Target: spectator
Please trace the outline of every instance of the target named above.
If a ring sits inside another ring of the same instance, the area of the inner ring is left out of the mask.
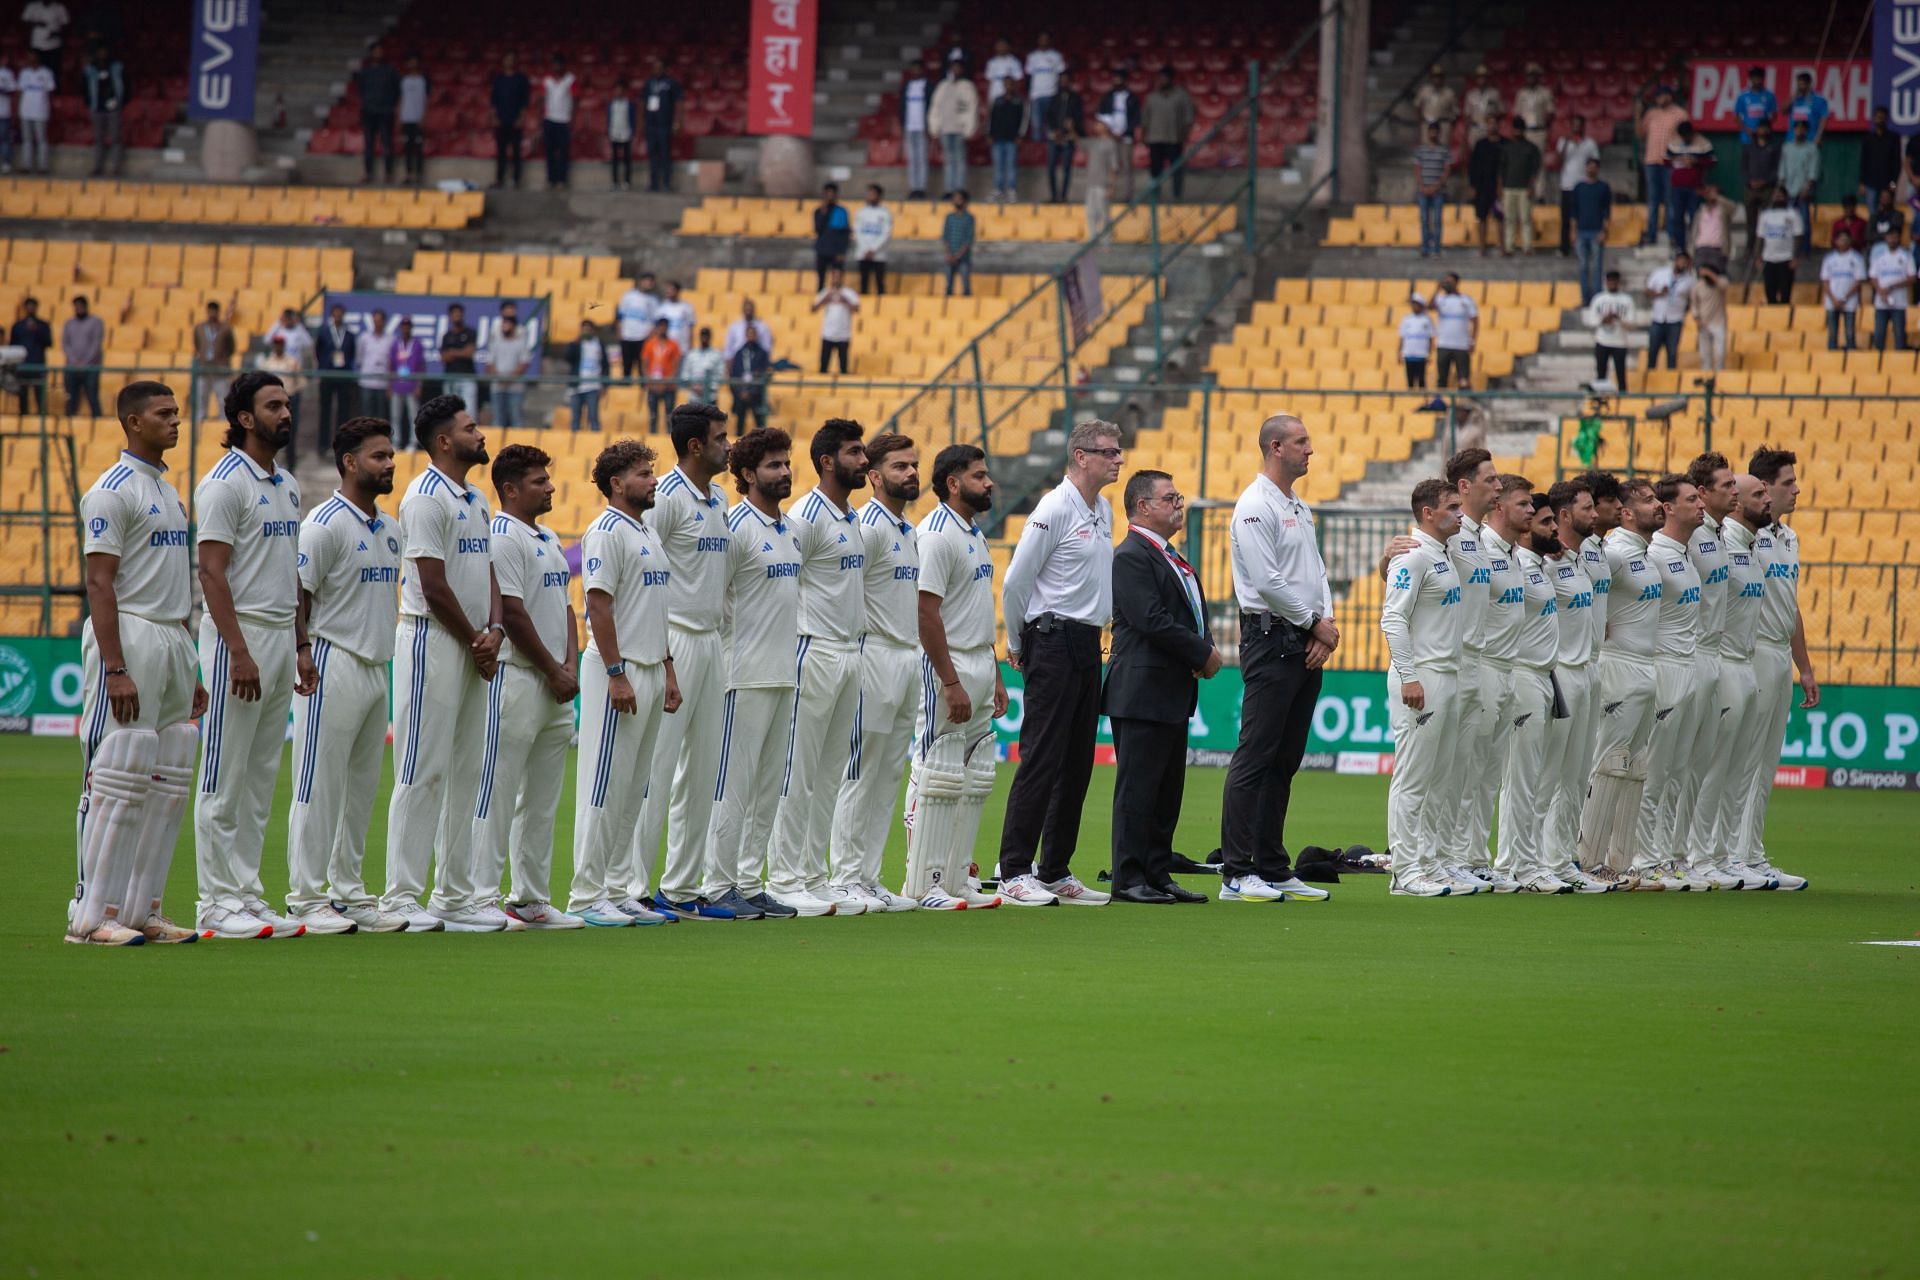
[[[22,11],[21,22],[28,27],[28,41],[30,48],[50,70],[58,66],[63,46],[64,30],[72,22],[68,7],[59,0],[29,0]]]
[[[230,325],[222,316],[221,304],[209,301],[206,305],[206,317],[194,329],[194,377],[206,394],[206,399],[195,398],[192,411],[198,413],[202,404],[211,404],[210,416],[221,415],[236,352],[236,341]]]
[[[1659,368],[1661,351],[1666,351],[1668,368],[1677,369],[1681,335],[1689,308],[1689,298],[1698,280],[1691,268],[1691,256],[1683,250],[1675,253],[1671,266],[1663,265],[1649,274],[1645,286],[1649,299],[1649,353],[1646,366],[1649,370]]]
[[[274,327],[268,331],[268,342],[276,335],[284,339],[288,355],[301,362],[301,368],[310,367],[313,347],[312,337],[296,309],[288,307],[283,309]]]
[[[29,52],[27,65],[17,74],[18,110],[22,139],[20,168],[24,172],[50,173],[50,152],[48,136],[52,97],[56,87],[55,76],[43,51],[36,50]]]
[[[1421,85],[1414,95],[1414,104],[1424,131],[1429,126],[1439,125],[1443,139],[1449,134],[1458,117],[1458,101],[1456,92],[1447,84],[1444,67],[1436,62],[1430,69],[1429,79]]]
[[[596,325],[591,320],[583,320],[578,337],[565,347],[565,357],[573,380],[569,398],[572,430],[577,433],[584,422],[593,433],[601,431],[600,407],[604,391],[604,379],[611,368],[607,352]],[[665,321],[655,321],[655,335],[664,334]],[[643,368],[647,363],[646,348],[654,346],[654,338],[643,345]],[[672,348],[672,341],[661,338],[667,347]],[[652,387],[649,383],[649,400],[652,401]],[[658,431],[657,419],[651,429]]]
[[[330,453],[335,428],[358,413],[357,389],[347,371],[358,369],[358,337],[347,324],[344,307],[336,303],[330,310],[326,322],[322,324],[315,340],[319,388],[318,451],[324,457]],[[451,374],[454,360],[448,344],[458,338],[455,316],[461,309],[457,306],[450,308],[448,332],[442,343],[442,355]],[[467,364],[471,367],[471,347]]]
[[[1598,161],[1600,154],[1599,144],[1587,136],[1585,116],[1575,114],[1572,118],[1570,132],[1558,140],[1556,147],[1559,159],[1560,218],[1560,253],[1564,258],[1573,252],[1573,233],[1576,221],[1573,192],[1587,177],[1587,160]]]
[[[1097,104],[1097,113],[1106,126],[1114,147],[1116,177],[1121,188],[1119,195],[1124,203],[1130,203],[1134,197],[1133,178],[1133,150],[1140,126],[1141,110],[1139,98],[1127,86],[1123,72],[1117,68],[1112,73],[1111,86]]]
[[[1751,140],[1741,144],[1740,167],[1748,232],[1747,256],[1750,261],[1757,257],[1759,243],[1757,231],[1760,216],[1772,203],[1773,193],[1781,184],[1782,146],[1765,119],[1755,123]]]
[[[1889,188],[1880,188],[1877,194],[1875,211],[1868,228],[1869,256],[1870,263],[1883,244],[1898,241],[1905,227],[1905,216],[1896,206],[1893,190]]]
[[[286,336],[276,330],[268,338],[268,350],[259,360],[258,367],[279,377],[287,393],[292,423],[292,428],[287,444],[287,457],[289,466],[296,465],[300,411],[306,380],[302,371],[304,367],[298,355],[290,350]]]
[[[551,70],[542,80],[544,98],[543,121],[543,136],[549,188],[563,190],[568,188],[570,176],[571,126],[575,103],[575,75],[567,69],[566,55],[556,52],[552,57]]]
[[[853,221],[853,250],[858,266],[859,288],[861,292],[884,296],[886,291],[887,252],[893,228],[893,215],[883,202],[883,189],[875,183],[866,188],[866,203],[855,213]]]
[[[124,155],[121,130],[122,112],[125,99],[124,69],[122,63],[110,55],[103,44],[91,45],[87,61],[82,69],[83,92],[91,118],[94,154],[92,176],[98,178],[108,173],[110,154],[112,176],[118,177],[122,175]]]
[[[1807,140],[1817,147],[1823,140],[1830,112],[1828,100],[1813,90],[1813,78],[1811,73],[1803,71],[1795,76],[1796,93],[1786,107],[1789,126],[1804,123],[1808,127]]]
[[[1790,206],[1786,188],[1776,187],[1768,210],[1761,214],[1753,234],[1758,246],[1757,257],[1761,264],[1766,301],[1774,305],[1790,305],[1792,285],[1797,268],[1798,247],[1804,237],[1804,220],[1799,210]]]
[[[1686,112],[1674,102],[1673,89],[1663,84],[1655,87],[1653,105],[1643,104],[1636,125],[1636,134],[1643,142],[1642,159],[1647,208],[1647,224],[1641,242],[1644,247],[1657,243],[1662,217],[1669,207],[1671,170],[1668,154],[1669,146],[1679,125],[1687,118]],[[1684,234],[1676,234],[1669,222],[1668,233],[1671,244],[1677,247],[1685,243]]]
[[[395,167],[394,128],[401,90],[401,80],[398,71],[387,62],[383,46],[375,44],[369,52],[368,59],[356,74],[361,100],[361,119],[363,131],[363,184],[374,181],[375,154],[384,148],[384,180],[393,181]]]
[[[1615,371],[1614,386],[1621,394],[1627,390],[1627,360],[1628,328],[1634,317],[1634,306],[1630,297],[1621,288],[1621,276],[1617,270],[1609,270],[1605,277],[1605,289],[1594,296],[1585,309],[1585,323],[1594,330],[1595,380],[1605,380],[1610,363]]]
[[[471,407],[478,405],[478,388],[476,363],[477,333],[465,323],[464,307],[459,303],[449,305],[445,327],[439,343],[439,352],[446,381],[446,392],[460,398]]]
[[[650,75],[644,86],[644,116],[650,192],[666,192],[672,189],[672,153],[679,108],[683,94],[678,82],[667,74],[664,61],[656,55],[650,61]]]
[[[1041,123],[1045,118],[1052,100],[1056,96],[1060,77],[1068,67],[1061,53],[1052,47],[1050,37],[1045,31],[1036,36],[1036,46],[1025,58],[1026,90],[1032,101],[1034,124],[1031,137],[1036,141],[1044,140]]]
[[[971,256],[975,241],[975,218],[968,209],[968,194],[963,187],[950,192],[952,206],[943,223],[942,241],[946,264],[946,296],[953,296],[957,276],[962,296],[971,296]]]
[[[1083,98],[1078,90],[1076,77],[1071,72],[1062,74],[1059,90],[1050,102],[1045,123],[1048,131],[1048,177],[1049,199],[1055,203],[1069,200],[1072,173],[1077,145],[1087,134],[1088,125]]]
[[[928,130],[941,138],[945,183],[949,192],[965,188],[967,177],[966,143],[977,132],[979,125],[979,103],[977,91],[972,83],[962,77],[959,64],[949,62],[946,77],[933,92],[928,112]]]
[[[660,303],[655,287],[653,273],[642,273],[635,284],[622,295],[616,307],[617,335],[620,343],[622,359],[622,376],[629,379],[634,378],[639,367],[641,346],[651,334]]]
[[[0,175],[12,174],[13,168],[14,141],[13,136],[13,104],[19,88],[8,51],[0,49]]]
[[[1440,127],[1437,123],[1426,125],[1426,140],[1413,149],[1413,158],[1416,180],[1416,195],[1420,224],[1420,256],[1424,258],[1439,255],[1443,243],[1446,182],[1452,167],[1452,151],[1441,142]]]
[[[1727,328],[1724,274],[1718,267],[1704,262],[1699,265],[1698,276],[1689,297],[1689,306],[1696,322],[1696,338],[1702,369],[1710,374],[1724,370],[1727,350]]]
[[[998,100],[1006,91],[1009,84],[1019,85],[1025,78],[1024,66],[1020,58],[1012,54],[1008,40],[1001,38],[995,41],[993,57],[989,59],[984,70],[988,85],[989,105]]]
[[[1525,70],[1526,85],[1516,94],[1514,111],[1523,122],[1525,137],[1545,156],[1556,105],[1552,91],[1543,82],[1544,70],[1538,63],[1529,63]],[[1547,198],[1546,173],[1543,167],[1531,197],[1536,203]]]
[[[851,219],[845,207],[839,204],[837,183],[828,182],[823,189],[822,201],[813,213],[814,249],[817,288],[824,286],[828,270],[843,265],[851,239]]]
[[[1533,249],[1532,190],[1542,166],[1542,156],[1539,148],[1526,136],[1523,119],[1514,117],[1510,134],[1501,143],[1501,184],[1504,221],[1502,256],[1512,255],[1516,238],[1520,241],[1521,253],[1530,255]]]
[[[1752,66],[1748,74],[1748,88],[1737,97],[1734,104],[1734,114],[1740,125],[1740,142],[1743,146],[1753,140],[1758,129],[1764,125],[1770,132],[1779,110],[1776,96],[1766,85],[1766,73],[1764,67]]]
[[[1465,95],[1464,106],[1468,127],[1469,146],[1483,138],[1499,135],[1504,115],[1504,104],[1498,88],[1491,83],[1489,69],[1482,63],[1474,69],[1472,82]]]
[[[488,349],[495,423],[501,426],[521,425],[527,373],[530,368],[535,351],[531,336],[519,325],[516,315],[503,312],[496,323]]]
[[[1841,197],[1841,213],[1833,224],[1830,235],[1843,231],[1847,233],[1852,244],[1857,247],[1865,244],[1868,230],[1866,222],[1859,215],[1858,200],[1851,192]]]
[[[53,334],[47,322],[38,316],[38,300],[30,296],[21,303],[21,317],[11,326],[8,342],[25,350],[22,366],[17,372],[19,413],[24,416],[29,412],[29,392],[34,397],[37,412],[44,414],[46,410],[46,363],[48,351],[53,346]]]
[[[637,105],[632,95],[628,78],[624,74],[616,80],[614,91],[607,104],[606,131],[610,152],[610,185],[613,190],[630,190],[632,185],[632,157],[636,128]]]
[[[1799,214],[1802,226],[1800,248],[1802,254],[1811,252],[1812,202],[1815,189],[1821,177],[1821,156],[1817,145],[1809,140],[1809,126],[1803,119],[1792,122],[1792,139],[1783,146],[1780,165],[1781,183],[1788,191],[1795,211]]]
[[[1729,264],[1733,206],[1731,201],[1725,198],[1716,182],[1708,181],[1702,185],[1700,202],[1694,214],[1690,239],[1690,251],[1697,268],[1712,264],[1718,273],[1725,275]]]
[[[369,328],[361,332],[357,345],[357,370],[360,402],[377,413],[382,406],[389,406],[395,342],[395,336],[388,326],[388,315],[382,310],[373,310]],[[410,418],[403,421],[392,421],[396,448],[412,447],[412,422]]]
[[[928,182],[928,131],[931,90],[924,68],[917,63],[907,67],[901,91],[901,123],[905,147],[910,199],[926,197]]]
[[[1436,332],[1435,345],[1438,360],[1436,389],[1446,389],[1451,374],[1455,388],[1466,389],[1471,387],[1471,356],[1477,341],[1478,309],[1473,300],[1460,291],[1458,273],[1448,272],[1442,277],[1433,305]]]
[[[669,419],[675,406],[677,382],[684,351],[672,337],[666,319],[657,319],[653,333],[642,347],[642,367],[646,380],[650,430],[658,433],[663,419]]]
[[[692,303],[682,298],[682,288],[678,281],[669,281],[665,286],[665,294],[655,309],[655,319],[665,321],[668,326],[668,335],[683,353],[691,349],[695,316],[695,309]]]
[[[66,367],[63,375],[66,397],[66,414],[70,417],[77,415],[79,405],[84,398],[90,409],[90,416],[97,418],[103,416],[99,395],[101,359],[104,347],[105,328],[102,319],[90,311],[88,298],[77,295],[73,300],[73,315],[63,323],[59,346]]]
[[[1427,385],[1427,367],[1435,336],[1434,323],[1427,311],[1423,295],[1416,291],[1412,293],[1409,300],[1411,311],[1398,322],[1399,352],[1404,365],[1408,389],[1424,389]]]
[[[1903,228],[1896,226],[1879,243],[1880,252],[1874,257],[1869,270],[1875,305],[1873,348],[1883,353],[1887,348],[1887,338],[1891,333],[1894,351],[1903,351],[1907,349],[1906,313],[1916,272],[1915,256],[1903,243]],[[1890,199],[1891,193],[1882,187],[1881,196]]]
[[[841,374],[848,373],[848,360],[854,315],[860,304],[858,295],[845,285],[843,268],[836,267],[831,270],[827,283],[816,295],[810,310],[822,313],[819,370],[821,374],[828,374],[830,357],[837,354]],[[1017,85],[1009,89],[1008,97],[1018,93]]]
[[[1483,136],[1473,145],[1468,162],[1468,181],[1473,193],[1473,204],[1478,227],[1479,248],[1482,257],[1488,254],[1488,223],[1499,201],[1503,153],[1499,138],[1492,136]]]
[[[1109,217],[1109,194],[1117,162],[1118,148],[1104,120],[1096,115],[1090,125],[1091,131],[1087,139],[1085,214],[1089,239],[1097,239],[1107,228]]]
[[[424,183],[424,126],[428,108],[429,82],[422,69],[419,56],[409,55],[405,65],[406,74],[400,79],[398,115],[404,147],[404,167],[407,181],[416,186]]]
[[[723,356],[730,366],[737,352],[745,345],[751,342],[761,347],[770,362],[774,352],[775,346],[771,329],[765,321],[757,318],[755,303],[750,299],[745,299],[742,305],[742,315],[728,327],[723,346]]]
[[[419,412],[421,378],[427,367],[425,346],[414,334],[411,317],[402,317],[397,324],[392,342],[391,359],[392,378],[389,389],[390,421],[398,427],[402,422],[411,423]]]
[[[1175,83],[1174,72],[1169,66],[1159,71],[1155,89],[1147,95],[1141,111],[1142,129],[1149,151],[1150,176],[1156,179],[1169,167],[1173,167],[1172,192],[1174,199],[1183,197],[1185,168],[1178,163],[1196,119],[1195,105],[1187,89]]]
[[[1667,158],[1669,170],[1669,203],[1667,225],[1670,248],[1681,249],[1688,244],[1693,213],[1698,206],[1700,189],[1715,164],[1713,144],[1704,136],[1698,133],[1690,121],[1682,119],[1668,145]]]
[[[490,100],[495,119],[496,175],[493,187],[500,190],[506,183],[510,167],[513,186],[518,189],[522,184],[522,155],[523,139],[520,120],[530,104],[531,86],[528,77],[517,68],[517,55],[508,51],[502,58],[501,69],[492,77]]]
[[[1572,193],[1579,281],[1583,307],[1600,291],[1604,275],[1605,246],[1611,223],[1612,195],[1610,186],[1600,179],[1600,162],[1597,157],[1589,157],[1585,163],[1585,176]]]
[[[1028,105],[1022,94],[1019,81],[1011,81],[999,96],[993,99],[988,109],[988,128],[993,174],[993,200],[998,203],[1013,203],[1017,197],[1018,147],[1028,128]]]
[[[698,334],[698,344],[683,356],[680,368],[680,381],[691,399],[706,403],[717,403],[717,392],[726,372],[726,362],[723,354],[712,346],[713,337],[711,327],[700,327]]]
[[[1865,264],[1853,247],[1853,240],[1847,231],[1841,230],[1834,233],[1832,250],[1826,254],[1819,271],[1826,316],[1828,350],[1853,350],[1856,342],[1856,316],[1861,292],[1867,285]],[[1844,331],[1844,347],[1840,341]]]
[[[1869,209],[1878,208],[1879,192],[1894,190],[1900,180],[1902,138],[1890,131],[1888,108],[1881,106],[1874,109],[1870,129],[1862,140],[1859,165],[1860,186]]]
[[[753,418],[756,427],[765,427],[769,418],[768,387],[771,369],[771,349],[762,345],[757,332],[752,333],[726,358],[737,434],[744,433],[749,416]],[[732,332],[730,328],[729,341],[731,345]]]

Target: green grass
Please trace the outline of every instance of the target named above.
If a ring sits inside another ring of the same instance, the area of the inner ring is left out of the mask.
[[[980,913],[514,936],[396,936],[98,951],[61,945],[78,755],[72,743],[0,738],[0,799],[11,830],[0,857],[13,905],[0,924],[0,1276],[121,1274],[423,1276],[872,1274],[894,1276],[1286,1273],[1294,1275],[1913,1275],[1920,1249],[1915,1082],[1920,1079],[1920,951],[1854,945],[1920,930],[1913,801],[1865,793],[1781,793],[1770,826],[1775,861],[1813,877],[1810,893],[1390,900],[1383,877],[1351,878],[1328,904]],[[1311,774],[1295,790],[1294,841],[1382,843],[1384,783]],[[1193,771],[1180,848],[1212,849],[1221,774]],[[1097,771],[1078,868],[1088,877],[1105,861],[1110,771]],[[168,905],[184,918],[193,894],[190,832],[176,861]],[[269,891],[284,883],[283,805],[269,841]]]

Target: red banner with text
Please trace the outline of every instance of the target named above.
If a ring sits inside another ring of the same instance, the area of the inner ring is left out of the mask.
[[[1872,106],[1872,62],[1865,59],[1850,60],[1782,59],[1743,60],[1702,58],[1693,60],[1691,93],[1682,101],[1696,127],[1713,132],[1740,128],[1734,104],[1748,87],[1749,70],[1758,66],[1765,73],[1766,87],[1775,94],[1780,111],[1772,121],[1776,135],[1785,136],[1796,76],[1804,72],[1813,76],[1812,92],[1826,99],[1830,113],[1826,128],[1837,131],[1864,131],[1870,123]]]
[[[817,0],[752,0],[750,35],[750,71],[748,127],[749,134],[810,136],[812,124],[817,36]]]

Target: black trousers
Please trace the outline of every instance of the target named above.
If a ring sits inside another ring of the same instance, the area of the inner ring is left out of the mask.
[[[358,387],[349,379],[335,377],[320,380],[317,448],[323,456],[330,451],[334,432],[346,420],[356,415],[358,408]]]
[[[99,418],[102,414],[99,392],[100,378],[98,371],[66,371],[63,376],[66,395],[66,414],[75,417],[83,400],[89,406],[92,417]]]
[[[1187,725],[1114,717],[1111,722],[1116,760],[1112,830],[1112,876],[1115,889],[1141,885],[1162,886],[1170,881],[1173,838],[1183,799],[1186,770]]]
[[[1022,627],[1021,668],[1024,679],[1024,713],[1019,736],[1020,759],[1007,800],[999,859],[1003,880],[1036,871],[1048,883],[1067,875],[1077,842],[1085,796],[1091,777],[1101,695],[1100,629],[1075,622],[1054,621],[1048,631],[1042,618]]]
[[[858,262],[859,292],[863,294],[872,294],[882,296],[886,295],[886,264],[884,260],[862,259]]]
[[[1427,359],[1423,357],[1419,358],[1409,357],[1404,360],[1407,385],[1410,389],[1425,389],[1427,385]]]
[[[1622,394],[1627,390],[1626,372],[1627,360],[1626,348],[1609,346],[1596,344],[1594,350],[1595,356],[1596,378],[1603,379],[1607,376],[1608,364],[1612,364],[1615,370],[1614,384]]]
[[[824,288],[828,270],[837,267],[844,267],[844,258],[842,254],[824,252],[816,248],[815,253],[816,279],[816,290]]]
[[[1442,389],[1447,388],[1451,376],[1453,385],[1463,389],[1471,387],[1471,352],[1463,349],[1439,348],[1436,387]]]
[[[1771,305],[1784,305],[1790,303],[1794,276],[1793,264],[1789,262],[1773,263],[1761,263],[1766,302]]]
[[[650,191],[669,191],[672,185],[672,133],[670,125],[647,123],[645,132]]]
[[[507,181],[510,167],[513,186],[520,187],[522,180],[523,158],[523,140],[518,124],[495,126],[494,137],[496,148],[496,185],[504,186]]]
[[[846,375],[850,342],[846,341],[831,341],[822,339],[820,347],[819,372],[825,374],[829,372],[830,360],[837,354],[840,372]]]
[[[384,175],[391,181],[395,167],[394,131],[395,117],[392,113],[363,113],[363,154],[364,174],[369,179],[373,177],[375,169],[374,158],[376,152],[384,145]]]
[[[634,378],[641,366],[641,356],[642,340],[623,340],[619,342],[622,364],[622,377]]]
[[[417,182],[423,178],[424,170],[424,130],[422,124],[410,123],[402,126],[405,175]]]
[[[1560,222],[1559,233],[1560,239],[1559,250],[1562,257],[1571,256],[1573,249],[1573,235],[1575,227],[1576,215],[1573,193],[1569,190],[1563,190],[1560,194]]]
[[[542,126],[548,188],[565,188],[570,179],[571,122],[544,120]]]
[[[1276,617],[1271,632],[1261,633],[1259,619],[1243,614],[1241,652],[1244,688],[1240,737],[1229,766],[1222,799],[1221,836],[1224,880],[1252,874],[1271,882],[1289,878],[1293,872],[1283,835],[1293,779],[1303,757],[1323,674],[1305,665],[1304,644],[1297,629]]]
[[[1167,143],[1157,144],[1149,143],[1150,176],[1158,178],[1162,172],[1177,161],[1183,149],[1179,143]],[[1175,170],[1172,180],[1172,194],[1177,198],[1183,195],[1185,169],[1182,167]]]
[[[1048,160],[1049,199],[1056,202],[1066,201],[1069,196],[1077,143],[1071,141],[1049,143]]]
[[[633,142],[630,140],[610,142],[611,155],[610,166],[612,183],[617,186],[623,183],[630,185],[632,180],[632,158]]]

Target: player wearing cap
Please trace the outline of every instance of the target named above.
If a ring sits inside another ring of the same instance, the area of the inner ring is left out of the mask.
[[[342,423],[330,440],[341,485],[301,522],[297,557],[300,624],[311,639],[314,683],[293,701],[293,794],[288,826],[289,916],[302,920],[331,909],[367,933],[399,932],[410,928],[409,916],[384,910],[365,885],[363,868],[371,809],[379,787],[388,729],[389,667],[394,651],[402,554],[399,526],[377,503],[394,488],[395,452],[388,422],[360,416]],[[442,923],[419,912],[422,930],[439,931]]]
[[[191,787],[197,731],[192,721],[205,711],[208,696],[196,678],[193,641],[185,626],[191,607],[187,512],[165,477],[164,455],[179,442],[179,407],[172,390],[156,381],[134,381],[120,391],[115,409],[125,436],[125,449],[81,499],[88,617],[82,632],[84,781],[77,822],[78,883],[69,909],[66,942],[99,945],[192,942],[200,935],[172,923],[161,911],[161,898]]]
[[[1749,472],[1768,487],[1773,524],[1760,531],[1753,547],[1764,569],[1765,593],[1761,600],[1753,663],[1757,688],[1766,718],[1760,729],[1764,751],[1749,782],[1744,817],[1743,862],[1776,881],[1780,889],[1799,890],[1807,887],[1805,878],[1775,868],[1765,855],[1764,822],[1789,712],[1793,669],[1797,668],[1802,695],[1800,705],[1808,710],[1819,705],[1820,691],[1808,650],[1797,596],[1800,566],[1799,539],[1784,519],[1795,510],[1800,490],[1795,453],[1761,447],[1750,460]]]
[[[1678,767],[1679,778],[1675,806],[1674,852],[1693,876],[1723,890],[1765,886],[1720,866],[1713,848],[1713,826],[1719,798],[1704,793],[1705,782],[1716,756],[1731,748],[1725,737],[1732,688],[1722,681],[1721,669],[1728,600],[1729,563],[1723,527],[1735,504],[1734,474],[1725,456],[1711,451],[1692,460],[1686,476],[1702,496],[1703,519],[1688,539],[1688,554],[1701,580],[1695,672],[1700,704],[1691,744],[1685,747]]]
[[[223,406],[228,420],[227,447],[198,485],[196,497],[199,576],[205,606],[198,655],[209,689],[209,708],[203,723],[201,773],[194,825],[199,894],[196,915],[200,930],[215,937],[248,938],[353,933],[356,923],[322,903],[297,918],[282,917],[265,902],[260,866],[293,694],[311,694],[315,677],[308,640],[298,617],[298,546],[302,507],[297,479],[273,461],[294,435],[291,402],[279,377],[251,370],[233,380]]]
[[[839,789],[831,830],[833,884],[868,897],[871,910],[898,912],[916,908],[916,899],[888,891],[880,881],[883,854],[911,744],[920,684],[918,665],[918,604],[920,569],[917,530],[904,513],[920,495],[917,449],[911,439],[885,433],[866,443],[866,460],[874,497],[857,512],[864,557],[865,632],[859,650],[859,689],[849,766]]]
[[[1547,766],[1556,701],[1553,671],[1559,644],[1556,591],[1547,557],[1561,551],[1551,508],[1544,500],[1535,504],[1531,484],[1519,476],[1501,477],[1503,490],[1494,518],[1504,541],[1513,523],[1524,514],[1525,526],[1513,532],[1511,542],[1522,589],[1522,619],[1510,673],[1510,729],[1503,730],[1505,757],[1499,808],[1500,818],[1494,866],[1498,875],[1517,881],[1521,892],[1567,894],[1574,886],[1555,875],[1548,835],[1555,779]]]
[[[1709,824],[1707,841],[1717,866],[1740,879],[1747,889],[1773,889],[1779,884],[1771,875],[1745,863],[1745,820],[1750,789],[1770,746],[1763,734],[1768,709],[1759,696],[1754,663],[1757,630],[1768,585],[1764,565],[1754,546],[1758,535],[1771,524],[1770,488],[1751,474],[1735,475],[1735,506],[1721,525],[1728,566],[1727,597],[1720,657],[1720,699],[1727,708],[1701,788],[1701,804],[1712,808],[1701,819]]]
[[[1592,663],[1601,637],[1596,633],[1595,587],[1586,570],[1580,549],[1593,532],[1594,505],[1588,481],[1578,479],[1559,481],[1548,490],[1543,508],[1552,514],[1556,549],[1545,554],[1545,568],[1554,586],[1557,632],[1553,677],[1565,715],[1551,721],[1541,766],[1548,795],[1548,814],[1542,842],[1548,871],[1579,893],[1603,893],[1614,887],[1587,874],[1576,862],[1579,811],[1590,773],[1598,691]]]

